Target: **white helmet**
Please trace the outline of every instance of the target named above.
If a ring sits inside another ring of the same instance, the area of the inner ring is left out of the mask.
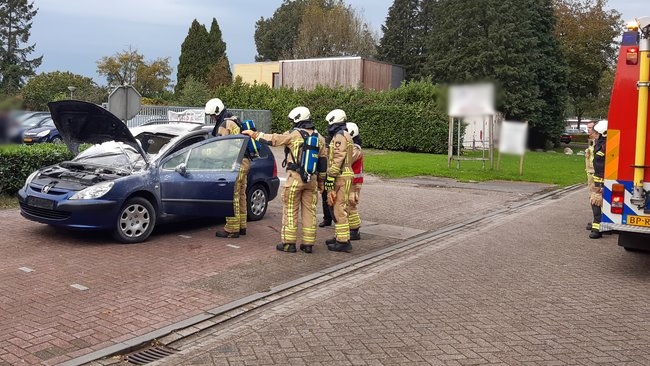
[[[359,135],[359,128],[357,124],[353,122],[347,122],[346,125],[348,131],[351,137],[354,137]]]
[[[219,115],[225,108],[225,107],[222,101],[218,98],[213,98],[208,101],[205,106],[205,114],[208,115]]]
[[[347,118],[346,114],[343,110],[339,109],[335,109],[328,113],[326,117],[326,121],[331,125],[333,124],[345,122]]]
[[[607,120],[600,120],[594,125],[593,129],[600,134],[604,136],[608,135],[607,134],[608,122]]]
[[[309,120],[311,116],[310,110],[307,107],[301,106],[297,107],[296,107],[289,112],[288,117],[293,123],[298,123],[302,121]]]

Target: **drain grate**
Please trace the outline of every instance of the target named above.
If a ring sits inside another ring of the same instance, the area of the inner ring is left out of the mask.
[[[163,358],[171,355],[177,352],[177,351],[167,347],[161,346],[153,346],[148,348],[147,348],[128,355],[124,357],[125,361],[132,364],[137,365],[143,365],[159,360]]]

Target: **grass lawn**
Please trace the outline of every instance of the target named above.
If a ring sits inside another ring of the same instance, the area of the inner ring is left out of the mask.
[[[560,152],[527,152],[524,158],[523,176],[519,176],[519,156],[501,156],[501,172],[496,171],[498,152],[494,156],[494,169],[490,171],[490,162],[486,160],[486,169],[482,169],[482,161],[460,161],[461,168],[457,169],[456,160],[452,161],[451,168],[448,168],[447,155],[441,155],[387,151],[364,149],[364,168],[367,173],[389,178],[400,178],[418,176],[432,176],[453,178],[463,182],[474,181],[502,180],[535,182],[567,186],[586,181],[584,160],[584,156],[575,155],[565,155]],[[470,152],[460,157],[481,157],[483,153],[479,152]],[[488,151],[485,156],[489,158]]]
[[[0,194],[0,209],[6,209],[15,208],[19,207],[17,198],[15,196],[11,196],[3,194]]]

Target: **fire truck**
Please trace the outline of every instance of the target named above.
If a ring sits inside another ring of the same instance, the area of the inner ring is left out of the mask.
[[[650,250],[650,150],[648,150],[648,111],[650,80],[650,16],[637,19],[627,26],[622,36],[608,115],[608,128],[607,132],[601,231],[610,231],[618,233],[618,244],[628,250]]]

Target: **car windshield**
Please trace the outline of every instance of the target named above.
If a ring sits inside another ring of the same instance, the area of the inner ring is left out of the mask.
[[[147,154],[152,155],[158,154],[163,147],[176,137],[175,135],[156,133],[144,132],[134,137],[139,141],[139,142],[143,149]]]
[[[22,124],[26,127],[34,127],[38,125],[38,123],[42,121],[45,117],[45,116],[40,115],[42,116],[37,116],[26,119]]]
[[[137,162],[142,158],[142,155],[132,147],[120,142],[110,141],[100,144],[92,145],[77,155],[72,161],[87,164],[132,170]]]

